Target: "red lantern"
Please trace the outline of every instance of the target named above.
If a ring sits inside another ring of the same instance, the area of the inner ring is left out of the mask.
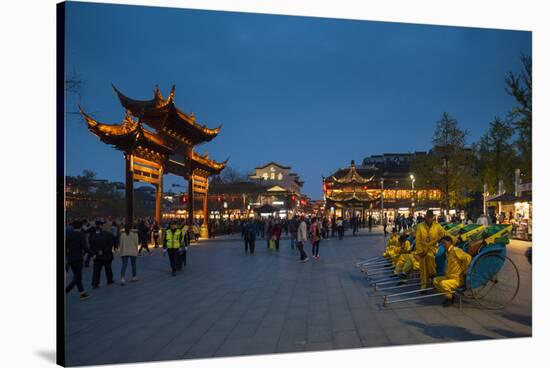
[[[293,202],[296,200],[296,196],[294,195],[293,194],[291,198]]]
[[[218,202],[221,202],[221,196],[218,196]]]
[[[182,203],[187,203],[187,196],[186,195],[182,195]]]

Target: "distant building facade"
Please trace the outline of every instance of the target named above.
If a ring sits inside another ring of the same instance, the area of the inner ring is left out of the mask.
[[[439,210],[443,196],[441,191],[434,187],[414,187],[414,175],[410,169],[410,161],[418,156],[427,155],[426,151],[413,153],[390,153],[366,157],[360,166],[356,166],[352,159],[350,166],[342,168],[323,178],[323,190],[325,202],[325,208],[330,215],[340,216],[348,218],[355,215],[363,219],[370,215],[379,221],[385,214],[391,222],[397,214],[407,215],[411,214],[415,215],[428,209]]]
[[[253,173],[248,174],[248,181],[224,182],[219,179],[212,179],[209,184],[208,203],[208,211],[207,216],[211,219],[237,219],[258,216],[274,216],[282,218],[292,217],[296,214],[311,210],[310,199],[300,192],[304,182],[300,180],[299,174],[293,173],[291,167],[282,165],[275,162],[270,162],[264,165],[255,168]],[[204,215],[198,207],[195,216],[199,221]],[[187,203],[187,193],[181,193],[181,203]],[[182,216],[185,217],[185,211],[181,211]]]

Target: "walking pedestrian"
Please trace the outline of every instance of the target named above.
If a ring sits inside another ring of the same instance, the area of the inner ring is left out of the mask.
[[[136,258],[138,254],[138,247],[139,243],[138,236],[135,230],[133,230],[131,224],[125,224],[124,230],[120,236],[120,245],[119,250],[122,262],[120,283],[122,287],[126,284],[125,277],[126,270],[129,261],[131,263],[132,273],[132,277],[131,281],[138,281],[137,274]]]
[[[321,232],[319,223],[317,218],[315,216],[312,220],[312,223],[310,229],[310,240],[312,244],[312,257],[316,259],[319,259],[319,246],[321,239]]]
[[[322,230],[322,238],[324,239],[328,238],[328,226],[329,226],[327,217],[324,217],[321,224]]]
[[[373,224],[372,217],[370,214],[368,217],[368,226],[369,232],[372,232],[372,226]]]
[[[384,214],[384,216],[382,222],[384,234],[384,237],[386,237],[388,233],[387,230],[388,221],[387,214]]]
[[[149,230],[144,221],[143,220],[139,222],[138,227],[138,238],[141,245],[140,246],[138,253],[138,255],[141,255],[141,252],[144,248],[150,256],[152,254],[151,253],[148,247],[148,242]]]
[[[279,251],[279,247],[282,230],[282,227],[280,222],[279,219],[277,219],[275,220],[275,224],[273,227],[273,238],[275,241],[275,245],[277,253]]]
[[[91,252],[89,250],[91,245],[90,243],[90,239],[92,235],[96,233],[96,227],[91,224],[88,220],[84,220],[83,222],[82,229],[83,234],[84,232],[88,252],[86,255],[84,263],[84,267],[88,268],[90,263],[92,256]]]
[[[100,275],[103,268],[105,269],[105,273],[107,280],[107,284],[110,285],[114,284],[112,268],[113,252],[114,242],[114,238],[111,232],[105,229],[105,222],[98,220],[96,223],[96,230],[95,234],[91,235],[90,242],[90,249],[93,261],[93,265],[92,288],[97,289],[100,284]]]
[[[154,247],[157,248],[159,247],[159,243],[160,227],[157,221],[155,221],[152,227],[152,231],[154,243]]]
[[[246,253],[247,255],[249,248],[249,226],[248,228],[249,223],[248,222],[244,222],[246,223],[243,223],[244,244],[245,255]]]
[[[307,241],[307,226],[303,214],[300,219],[300,223],[298,227],[297,234],[298,247],[300,254],[300,261],[303,262],[307,262],[309,259],[304,249],[305,242]]]
[[[172,274],[172,276],[176,276],[176,271],[178,270],[180,262],[180,256],[179,249],[181,246],[181,230],[177,228],[176,222],[171,222],[169,228],[165,232],[164,240],[163,245],[163,249],[168,253],[170,266]]]
[[[354,214],[351,220],[352,231],[352,235],[355,236],[358,231],[359,220],[355,214]]]
[[[262,238],[265,238],[265,234],[266,228],[267,227],[266,220],[260,218],[258,226],[258,230],[259,230],[261,234],[260,234]]]
[[[338,233],[338,239],[341,241],[344,235],[344,223],[342,217],[339,217],[337,221],[336,222]]]
[[[115,222],[117,221],[112,221],[111,229],[110,230],[114,238],[115,246],[115,248],[118,248],[119,244],[120,234],[120,230],[118,224]]]
[[[297,236],[297,232],[299,223],[298,222],[296,214],[290,221],[288,227],[289,225],[290,239],[290,243],[291,249],[295,249],[297,240],[296,238]]]
[[[251,252],[250,253],[250,254],[254,254],[255,247],[256,231],[257,231],[255,222],[253,221],[249,221],[246,226],[245,243],[245,253]]]
[[[80,300],[86,300],[89,296],[84,290],[82,282],[82,273],[84,258],[84,254],[88,252],[84,233],[82,231],[82,225],[80,221],[73,221],[72,226],[73,230],[67,232],[66,239],[66,261],[73,274],[73,280],[66,286],[65,291],[67,294],[76,286],[80,296]]]
[[[270,240],[272,240],[273,232],[272,218],[270,216],[269,218],[265,224],[265,235],[267,246],[268,250],[269,248]]]

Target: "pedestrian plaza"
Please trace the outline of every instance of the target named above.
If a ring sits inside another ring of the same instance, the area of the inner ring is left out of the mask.
[[[516,299],[504,310],[486,310],[467,300],[460,307],[441,308],[439,297],[382,307],[382,292],[375,293],[361,273],[353,266],[357,259],[380,255],[385,247],[384,237],[380,229],[362,229],[354,238],[349,230],[342,241],[336,238],[322,239],[320,246],[320,259],[300,264],[298,251],[290,249],[289,237],[282,237],[280,252],[268,251],[265,239],[257,238],[255,255],[244,254],[244,243],[239,234],[223,236],[193,244],[189,249],[187,267],[175,277],[171,276],[167,256],[163,256],[162,249],[154,249],[152,257],[144,253],[137,261],[139,281],[120,286],[120,258],[116,256],[113,266],[116,284],[107,286],[104,274],[99,289],[91,290],[91,268],[84,268],[84,285],[91,298],[81,302],[76,292],[66,295],[66,363],[70,365],[140,362],[146,360],[166,360],[327,350],[522,337],[530,337],[532,333],[532,309],[531,266],[523,254],[530,243],[512,240],[508,246],[508,255],[519,268],[521,287]],[[311,255],[311,245],[307,243],[306,252]]]

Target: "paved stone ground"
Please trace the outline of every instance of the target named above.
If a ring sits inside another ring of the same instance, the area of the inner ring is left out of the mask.
[[[170,276],[167,258],[157,249],[155,255],[138,257],[138,282],[111,286],[102,285],[98,290],[89,291],[91,268],[85,270],[85,286],[91,295],[87,301],[79,302],[76,291],[66,297],[66,360],[68,365],[78,365],[200,358],[210,357],[429,343],[531,336],[531,267],[522,254],[529,243],[512,241],[508,253],[520,269],[522,286],[516,300],[503,311],[485,311],[473,303],[466,303],[461,307],[441,308],[439,299],[380,307],[381,295],[372,292],[365,279],[353,266],[356,259],[380,254],[384,241],[379,229],[370,233],[363,231],[356,237],[347,236],[340,242],[336,238],[322,241],[320,251],[321,259],[300,264],[297,252],[289,249],[289,239],[282,240],[279,254],[268,251],[264,240],[258,240],[256,255],[245,255],[239,236],[228,236],[202,242],[189,250],[187,268],[176,277]],[[114,262],[115,279],[119,280],[120,260]]]

